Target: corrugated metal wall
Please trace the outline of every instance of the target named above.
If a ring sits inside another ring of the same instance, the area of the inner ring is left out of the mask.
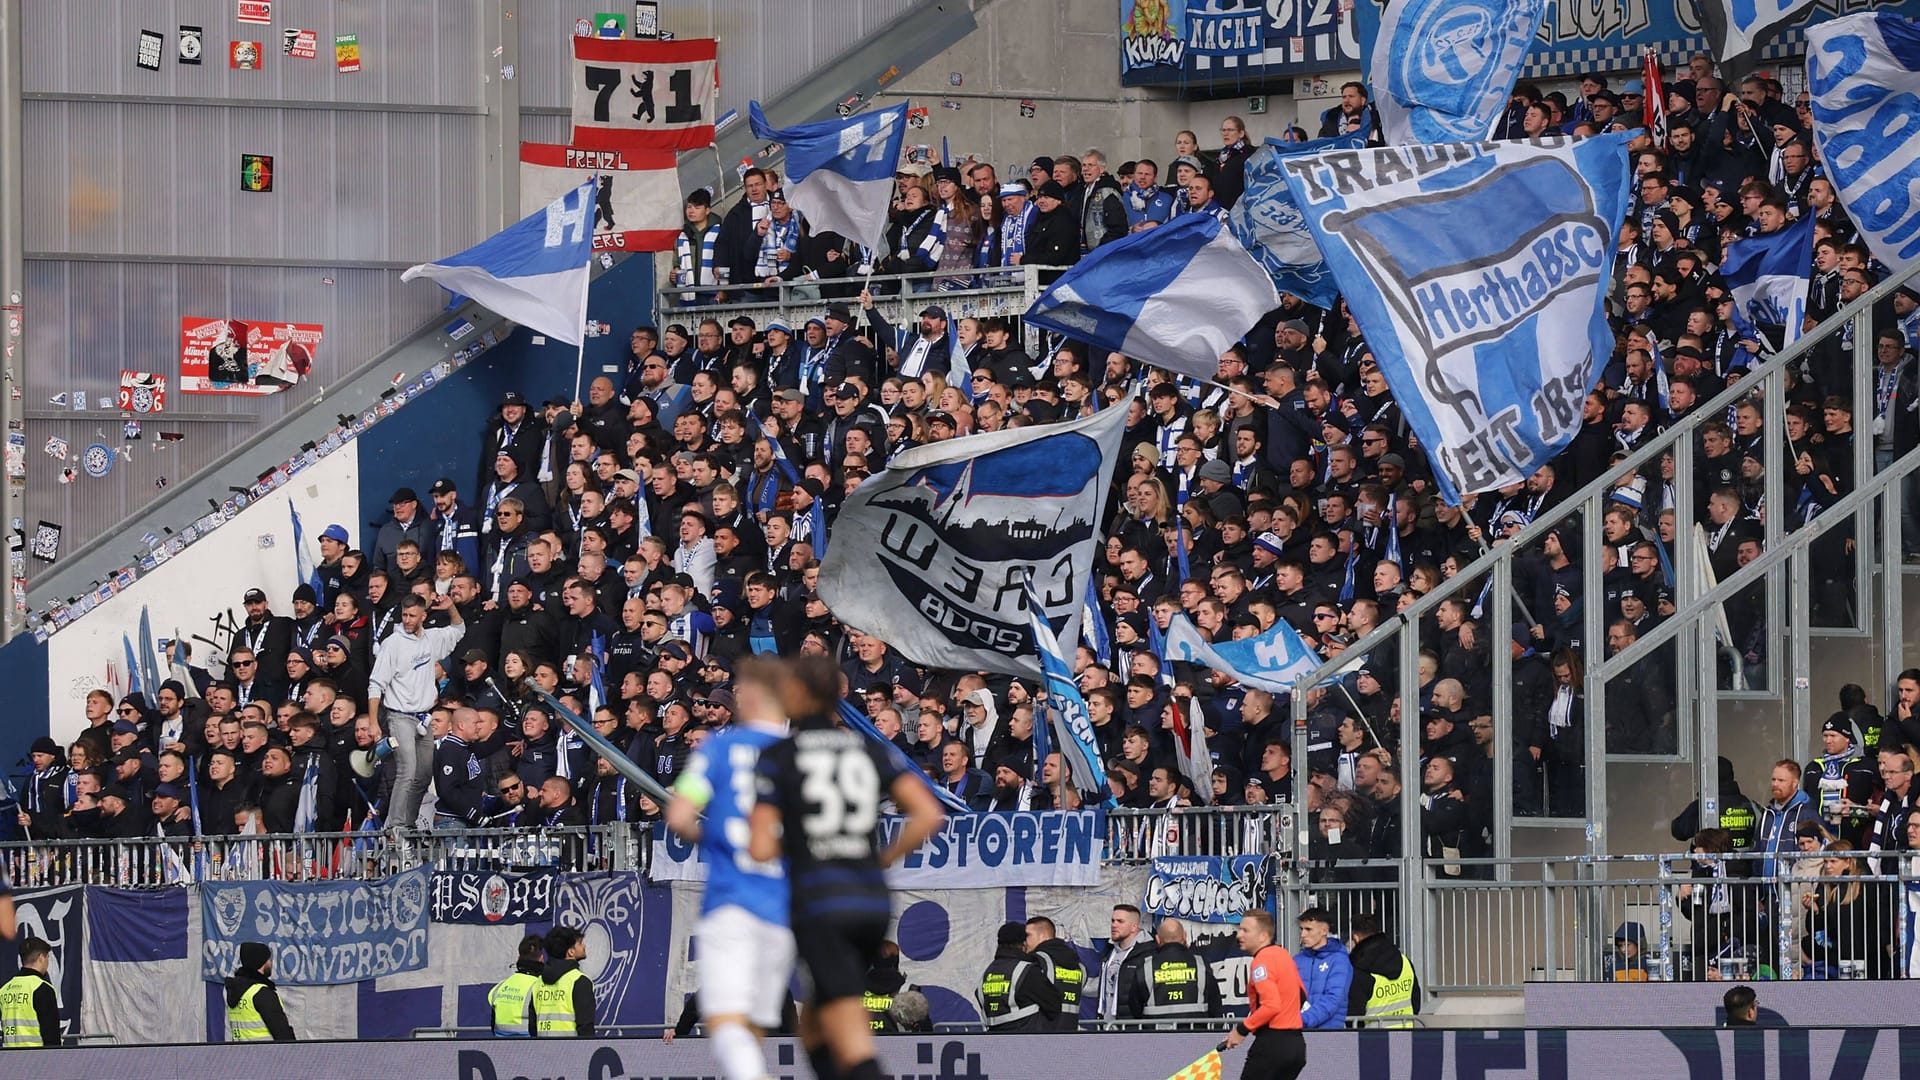
[[[327,383],[388,347],[444,306],[444,293],[427,283],[399,284],[397,268],[466,247],[486,234],[481,183],[483,108],[504,61],[487,51],[477,0],[273,0],[271,26],[237,22],[235,0],[25,0],[25,188],[28,254],[25,376],[28,479],[24,523],[59,522],[70,545],[89,539],[153,501],[166,481],[185,478],[321,393]],[[911,8],[916,0],[667,0],[662,26],[678,36],[721,38],[722,112],[778,95]],[[251,398],[178,394],[179,319],[185,315],[322,323],[327,328],[314,379],[277,397]],[[525,140],[563,142],[573,20],[604,10],[632,10],[625,0],[539,0],[514,7]],[[122,368],[167,373],[171,418],[146,422],[142,441],[123,445],[120,414],[98,406],[115,393]],[[131,451],[104,479],[59,477],[93,441]],[[275,157],[274,193],[242,194],[237,177],[242,152]],[[310,61],[283,56],[279,35],[288,27],[316,31],[320,55]],[[347,32],[359,36],[363,70],[343,75],[334,69],[332,39]],[[133,61],[142,28],[165,35],[160,71],[141,70]],[[177,59],[178,29],[184,23],[204,29],[203,63],[183,66]],[[263,42],[262,70],[231,70],[227,45],[237,39]],[[84,415],[51,405],[52,395],[87,397]],[[67,440],[68,462],[43,452],[50,436]],[[153,450],[160,429],[185,432],[186,439]]]

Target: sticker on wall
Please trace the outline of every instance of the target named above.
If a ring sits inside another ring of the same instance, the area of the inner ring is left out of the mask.
[[[124,370],[120,374],[117,406],[121,411],[142,414],[151,414],[165,411],[166,379],[164,374]]]
[[[44,452],[49,456],[61,461],[67,460],[69,456],[69,445],[66,439],[56,436],[49,436],[44,447]]]
[[[283,31],[283,54],[289,57],[299,59],[316,59],[318,52],[318,31],[286,28]]]
[[[361,71],[361,53],[357,34],[341,34],[334,37],[334,49],[337,72],[342,73],[353,73]]]
[[[627,35],[628,19],[623,14],[601,12],[594,15],[595,36],[605,39],[624,39]]]
[[[1036,112],[1034,100],[1028,99],[1022,99],[1019,103],[1019,115],[1023,118],[1033,118]]]
[[[941,102],[941,108],[958,111],[962,108],[962,102],[954,99],[943,99]]]
[[[164,35],[157,31],[142,29],[139,34],[136,56],[136,66],[144,70],[155,71],[160,70],[164,46]]]
[[[271,155],[242,154],[240,158],[240,190],[249,193],[269,193],[273,191],[273,171],[274,159]]]
[[[311,372],[324,329],[318,324],[243,322],[239,320],[188,316],[183,318],[180,388],[183,393],[271,394],[304,380]]]
[[[576,18],[574,26],[574,36],[580,38],[589,38],[594,36],[594,28],[592,20],[584,17]]]
[[[910,107],[906,114],[908,125],[913,128],[924,128],[928,125],[929,110],[926,106]]]
[[[270,24],[272,20],[271,10],[272,6],[271,0],[237,0],[237,20],[244,23]]]
[[[49,395],[49,404],[54,407],[64,409],[68,407],[68,394],[64,392]]]
[[[69,395],[69,403],[72,410],[76,412],[86,411],[88,407],[87,395],[83,389],[75,389]]]
[[[179,37],[177,47],[178,63],[197,66],[201,64],[204,50],[204,36],[202,27],[182,24],[179,28]]]
[[[949,81],[951,86],[958,87],[963,85],[963,74],[958,71],[952,71],[949,75]]]
[[[264,52],[263,43],[258,41],[232,41],[229,46],[230,68],[236,70],[259,70],[263,66]]]
[[[30,542],[30,551],[34,558],[44,562],[52,562],[58,559],[62,530],[62,525],[41,520],[38,524]]]
[[[70,466],[61,470],[58,477],[59,483],[63,485],[69,485],[74,482],[78,475],[78,470]]]
[[[141,440],[142,435],[142,427],[138,420],[129,419],[124,422],[122,427],[123,439],[128,442]]]
[[[114,460],[114,452],[103,443],[92,443],[83,450],[81,457],[81,466],[89,477],[97,479],[106,477],[111,471]]]
[[[658,15],[658,3],[654,0],[636,0],[634,14],[631,25],[632,34],[637,39],[656,39],[660,34]]]

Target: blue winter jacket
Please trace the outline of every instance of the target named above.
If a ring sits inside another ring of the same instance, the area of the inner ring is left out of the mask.
[[[1344,944],[1336,937],[1331,936],[1317,949],[1304,949],[1295,954],[1294,959],[1309,1002],[1302,1012],[1303,1027],[1309,1030],[1337,1030],[1343,1028],[1347,1012],[1349,991],[1353,976],[1353,969]]]

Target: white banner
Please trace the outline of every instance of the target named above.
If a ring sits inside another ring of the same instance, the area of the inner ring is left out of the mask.
[[[821,568],[818,591],[843,623],[877,636],[908,659],[921,664],[1040,678],[1041,669],[1029,622],[1024,589],[1030,580],[1060,641],[1077,640],[1084,588],[1099,541],[1098,531],[1128,409],[1129,398],[1089,418],[973,436],[906,450],[849,496],[833,526],[831,546]]]
[[[952,814],[928,841],[887,872],[888,884],[895,888],[940,889],[978,889],[1020,886],[1062,886],[1098,884],[1104,835],[1104,815],[1097,811]],[[649,875],[654,882],[704,880],[707,872],[696,848],[677,838],[655,836]],[[902,819],[886,818],[880,824],[884,844],[890,842]]]
[[[573,38],[574,61],[571,71],[571,109],[574,145],[616,149],[697,149],[713,145],[718,86],[717,43],[711,39],[664,41],[585,38]]]
[[[681,200],[674,152],[665,150],[597,150],[562,145],[522,143],[521,150],[520,184],[521,214],[526,217],[596,176],[601,180],[593,215],[593,246],[594,250],[671,251],[681,223]]]

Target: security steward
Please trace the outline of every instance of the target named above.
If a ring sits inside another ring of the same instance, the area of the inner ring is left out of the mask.
[[[533,1029],[533,995],[540,983],[545,964],[545,944],[543,936],[529,933],[521,940],[514,971],[489,991],[488,1000],[491,1011],[493,1032],[496,1037],[531,1037]]]
[[[546,962],[533,993],[534,1033],[536,1037],[594,1037],[596,1005],[591,981],[578,967],[587,956],[583,933],[575,927],[554,926],[545,937]]]
[[[239,946],[239,963],[235,972],[225,980],[225,997],[230,1039],[237,1042],[256,1041],[295,1041],[295,1035],[271,979],[272,957],[270,948],[263,942],[245,942]]]
[[[1165,918],[1156,928],[1154,949],[1141,969],[1139,982],[1134,992],[1139,1004],[1139,1017],[1151,1021],[1161,1021],[1218,1017],[1223,1015],[1217,982],[1212,977],[1207,964],[1190,950],[1184,924],[1176,918]]]
[[[1348,1017],[1361,1018],[1357,1026],[1382,1029],[1411,1028],[1421,1003],[1421,990],[1415,971],[1409,960],[1383,932],[1379,915],[1369,912],[1356,915],[1352,922],[1349,957],[1354,973],[1349,993]]]
[[[1292,955],[1274,941],[1274,923],[1270,913],[1256,908],[1244,913],[1237,935],[1239,947],[1251,955],[1248,990],[1250,1012],[1246,1019],[1236,1024],[1222,1044],[1225,1049],[1235,1048],[1250,1035],[1254,1038],[1241,1072],[1241,1080],[1297,1080],[1307,1061],[1301,1006],[1307,996]]]
[[[1042,1033],[1055,1030],[1061,1010],[1059,996],[1052,982],[1046,978],[1041,966],[1025,951],[1026,927],[1019,922],[1006,922],[998,930],[996,955],[983,974],[976,996],[987,1033]]]
[[[875,960],[869,969],[863,996],[863,1004],[869,1016],[870,1026],[875,1034],[900,1034],[900,1028],[892,1013],[895,998],[901,993],[915,988],[900,971],[900,951],[896,942],[885,940],[880,943]]]
[[[1035,916],[1026,921],[1026,947],[1042,968],[1044,973],[1053,984],[1060,998],[1060,1015],[1054,1031],[1077,1032],[1079,1024],[1081,992],[1085,981],[1085,971],[1079,954],[1071,945],[1057,937],[1055,923],[1043,916]]]
[[[48,974],[52,947],[46,940],[29,936],[21,943],[19,955],[20,970],[16,976],[0,987],[0,1049],[59,1048],[62,1044],[56,989],[52,984]]]

